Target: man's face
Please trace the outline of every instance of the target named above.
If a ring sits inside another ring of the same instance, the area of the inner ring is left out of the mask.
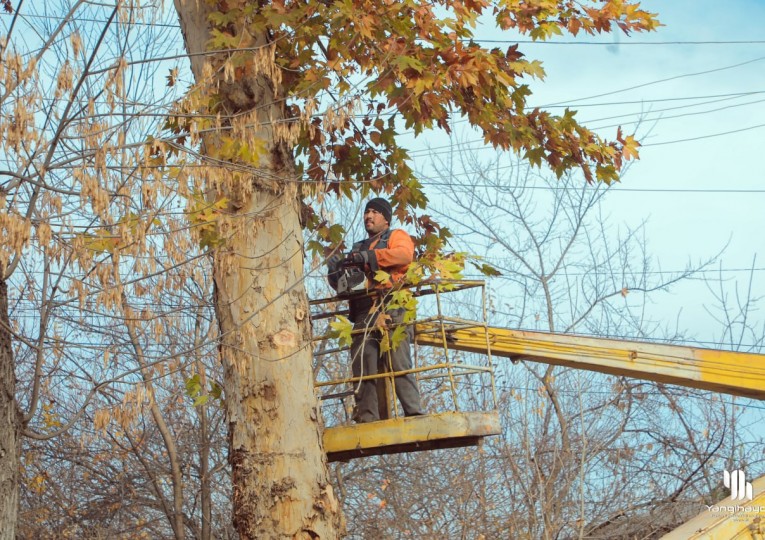
[[[363,216],[365,228],[368,234],[372,236],[386,230],[389,225],[382,213],[381,213],[374,209],[370,208],[365,211]]]

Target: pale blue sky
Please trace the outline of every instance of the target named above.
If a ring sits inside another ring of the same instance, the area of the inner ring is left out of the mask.
[[[761,162],[765,152],[765,2],[756,1],[652,0],[642,3],[649,11],[658,12],[663,26],[655,33],[597,37],[581,35],[574,39],[585,42],[604,42],[610,45],[564,44],[521,44],[526,56],[544,61],[547,80],[532,84],[531,105],[566,104],[580,111],[577,117],[591,127],[622,125],[626,133],[632,132],[642,110],[647,119],[637,133],[642,136],[641,160],[635,164],[604,205],[613,222],[634,226],[646,218],[648,246],[665,271],[684,268],[687,262],[707,258],[731,241],[720,262],[725,269],[749,268],[756,254],[755,290],[765,295],[765,176]],[[661,301],[667,303],[655,308],[672,323],[679,308],[684,310],[680,321],[701,339],[710,338],[716,327],[703,312],[702,304],[711,302],[699,283],[682,287]],[[509,37],[489,28],[476,30],[477,38],[502,40]],[[431,134],[416,140],[415,147],[439,145],[439,136]],[[742,272],[726,272],[724,277],[744,283],[748,275]],[[417,168],[426,166],[427,155],[415,153]],[[601,129],[602,135],[613,139],[615,126]],[[474,140],[479,138],[463,130],[458,140]],[[574,41],[568,35],[555,41]],[[492,150],[478,150],[488,158]],[[724,190],[750,190],[736,193]],[[736,45],[732,41],[750,41]]]

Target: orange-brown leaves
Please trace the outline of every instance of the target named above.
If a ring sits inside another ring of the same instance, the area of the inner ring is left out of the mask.
[[[622,156],[627,160],[639,158],[638,148],[642,145],[636,141],[633,135],[629,135],[623,138],[621,128],[619,128],[617,134],[617,140],[622,146]]]
[[[534,39],[546,39],[564,29],[575,36],[581,29],[590,34],[611,32],[614,24],[623,32],[654,30],[659,24],[654,14],[641,9],[639,1],[626,2],[622,0],[601,0],[593,3],[598,5],[589,7],[578,4],[553,0],[509,0],[502,3],[502,7],[494,10],[497,23],[503,30],[512,28],[524,33],[528,33]]]
[[[310,193],[326,192],[346,197],[366,196],[372,191],[391,194],[399,217],[412,223],[411,209],[424,207],[426,200],[410,166],[408,153],[398,145],[399,131],[403,129],[419,134],[434,127],[450,131],[453,114],[460,114],[483,133],[485,142],[499,149],[516,151],[537,166],[548,166],[558,175],[579,168],[587,181],[615,181],[625,160],[637,158],[638,143],[630,136],[607,142],[577,122],[572,111],[557,115],[538,110],[527,111],[528,79],[546,76],[540,62],[525,57],[515,44],[506,50],[488,49],[472,40],[479,17],[492,7],[497,26],[544,40],[565,32],[575,35],[619,30],[625,32],[653,30],[659,22],[635,0],[599,0],[581,3],[564,0],[441,0],[430,3],[417,0],[351,0],[320,2],[281,0],[260,3],[226,0],[207,18],[214,27],[209,48],[226,50],[227,55],[215,54],[214,68],[226,73],[226,84],[243,91],[247,99],[235,101],[222,84],[220,97],[198,107],[217,113],[226,108],[239,112],[258,107],[255,86],[243,83],[258,78],[273,87],[273,98],[286,98],[273,105],[275,113],[284,114],[274,131],[294,152],[312,186]],[[254,166],[261,151],[248,143],[245,148],[232,143],[221,159]],[[326,110],[316,110],[319,102]]]

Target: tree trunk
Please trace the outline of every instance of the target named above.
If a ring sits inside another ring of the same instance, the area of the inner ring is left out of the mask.
[[[213,80],[226,112],[240,114],[256,113],[258,128],[248,133],[265,142],[266,151],[257,166],[264,174],[242,175],[241,184],[221,182],[231,213],[226,222],[225,244],[217,250],[214,259],[215,305],[221,332],[221,356],[224,368],[224,386],[229,435],[229,460],[232,467],[234,525],[242,539],[338,539],[343,529],[342,516],[330,484],[322,441],[318,405],[312,385],[312,353],[309,308],[303,284],[303,236],[299,218],[300,204],[289,143],[275,135],[272,127],[285,117],[283,100],[278,98],[279,82],[268,69],[257,68],[242,75],[237,69],[234,80],[226,78],[222,55],[202,57],[210,37],[207,14],[225,8],[196,0],[175,0],[196,80],[203,85]],[[211,136],[205,139],[205,148],[212,151],[218,142]],[[254,36],[255,46],[266,44],[265,36]],[[253,64],[262,66],[262,57]]]
[[[335,538],[339,536],[338,507],[330,488],[321,440],[317,406],[312,384],[309,318],[307,301],[300,279],[302,272],[302,234],[298,220],[295,195],[287,190],[284,196],[259,197],[247,210],[253,215],[267,217],[254,222],[233,243],[232,265],[219,260],[215,267],[216,305],[223,338],[222,351],[225,373],[226,408],[229,425],[230,455],[234,487],[234,525],[243,538]]]
[[[17,522],[20,442],[20,418],[15,398],[15,370],[8,313],[8,292],[6,282],[0,276],[0,540],[14,540]],[[0,264],[0,273],[4,270]]]

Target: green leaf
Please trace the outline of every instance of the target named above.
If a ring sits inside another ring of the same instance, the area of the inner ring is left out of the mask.
[[[401,70],[410,68],[418,72],[418,73],[422,73],[425,67],[421,61],[416,58],[409,56],[402,55],[396,58],[395,62]]]
[[[614,166],[612,165],[602,166],[600,165],[596,167],[596,178],[600,181],[610,184],[614,181],[618,180],[619,176]]]
[[[501,276],[501,272],[492,266],[486,263],[480,265],[476,263],[471,261],[471,264],[480,272],[484,275],[492,277]]]
[[[214,25],[220,27],[224,27],[237,20],[240,16],[240,10],[236,9],[232,9],[224,13],[217,11],[213,12],[208,15],[208,21]]]
[[[406,333],[407,327],[402,325],[395,328],[390,338],[392,348],[395,350],[406,338]]]
[[[380,352],[385,353],[391,350],[391,343],[389,334],[386,328],[381,329],[382,335],[379,342],[380,346]]]
[[[375,274],[374,279],[376,282],[381,283],[387,283],[390,279],[391,278],[390,274],[382,270],[378,270]]]
[[[352,342],[353,323],[347,318],[339,314],[336,321],[329,322],[332,330],[331,335],[337,339],[343,345],[350,345]]]
[[[226,33],[214,28],[211,32],[212,36],[213,36],[208,43],[208,49],[213,50],[219,50],[234,49],[238,46],[240,39],[239,37]]]
[[[202,387],[199,374],[196,374],[191,377],[185,381],[186,394],[190,397],[194,398],[198,396],[201,392]]]
[[[538,147],[527,150],[524,156],[524,159],[528,160],[531,164],[537,167],[541,167],[543,158],[545,157],[545,150],[542,146]]]

